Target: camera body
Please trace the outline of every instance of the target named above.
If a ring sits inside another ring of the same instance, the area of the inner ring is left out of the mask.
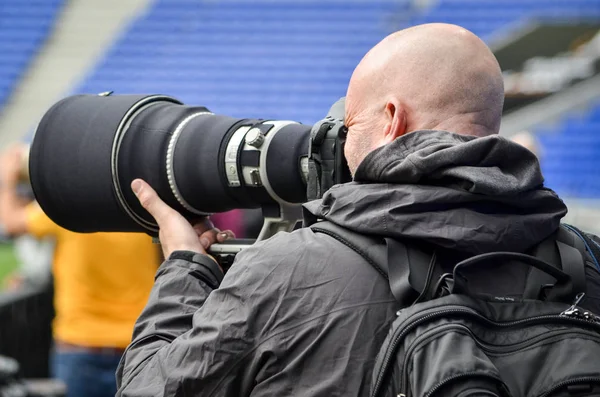
[[[326,117],[318,122],[312,127],[308,158],[307,195],[307,200],[309,201],[321,198],[325,192],[335,184],[348,182],[352,180],[344,154],[344,149],[347,133],[347,129],[344,125],[345,98],[340,98],[330,109]]]

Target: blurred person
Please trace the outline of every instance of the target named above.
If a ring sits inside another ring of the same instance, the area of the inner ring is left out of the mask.
[[[12,239],[12,247],[15,258],[18,264],[18,269],[7,275],[3,282],[5,290],[14,290],[26,287],[42,287],[51,282],[51,268],[54,249],[54,241],[50,238],[39,239],[30,235],[21,235]]]
[[[600,234],[600,210],[596,204],[589,200],[583,200],[572,197],[562,197],[569,210],[563,219],[563,223],[570,224],[582,229],[587,230],[595,234]],[[523,131],[509,137],[512,141],[524,147],[533,153],[543,165],[545,158],[542,148],[539,141],[534,134],[528,131]]]
[[[411,304],[395,300],[388,281],[353,250],[333,238],[304,227],[291,233],[279,233],[240,252],[225,275],[206,251],[213,242],[226,240],[231,234],[213,229],[209,219],[193,225],[162,201],[150,185],[138,179],[130,185],[144,208],[157,220],[165,261],[161,266],[148,303],[136,325],[133,338],[118,369],[118,396],[368,396],[375,360],[398,309]],[[456,25],[430,24],[406,29],[386,37],[366,54],[352,74],[346,95],[345,122],[348,132],[344,151],[354,182],[333,186],[322,199],[304,204],[307,224],[320,218],[361,234],[434,246],[467,256],[496,251],[524,252],[555,233],[567,209],[553,191],[544,188],[538,161],[530,152],[498,135],[504,99],[502,72],[492,52],[476,35]],[[592,265],[585,268],[595,279],[582,303],[586,309],[600,311],[600,274]]]
[[[536,155],[536,157],[540,158],[541,152],[540,146],[538,141],[532,133],[528,131],[522,131],[518,133],[511,136],[510,139],[514,142],[524,147]]]
[[[1,222],[0,224],[0,235],[2,239],[12,243],[12,249],[18,268],[6,277],[3,284],[6,290],[15,290],[30,287],[43,287],[51,282],[51,269],[54,250],[54,240],[50,237],[40,238],[27,234],[12,237],[7,235]],[[18,183],[17,195],[24,204],[34,200],[33,192],[29,184],[23,183]],[[24,182],[29,179],[28,170],[28,156],[24,155],[21,160],[21,168],[19,172],[19,178],[20,182]],[[23,151],[27,152],[27,147],[23,145]]]
[[[82,234],[67,231],[50,220],[36,203],[23,200],[17,192],[26,147],[16,145],[4,152],[0,160],[0,219],[6,233],[12,236],[32,235],[38,238],[50,237],[54,239],[55,245],[52,267],[55,294],[54,301],[56,316],[53,322],[53,332],[54,344],[51,356],[51,374],[66,383],[68,397],[113,397],[116,391],[115,372],[123,351],[130,341],[134,322],[139,315],[148,297],[159,261],[159,253],[148,235],[125,233],[104,233]]]

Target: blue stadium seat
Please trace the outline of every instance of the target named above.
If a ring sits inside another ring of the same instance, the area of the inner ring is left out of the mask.
[[[163,92],[180,98],[187,103],[203,104],[217,112],[243,117],[263,117],[291,119],[311,123],[323,117],[332,103],[339,97],[344,95],[352,69],[367,50],[393,28],[386,26],[385,17],[392,15],[397,6],[396,0],[377,2],[355,1],[308,1],[303,3],[262,1],[253,2],[237,1],[208,2],[204,1],[164,0],[157,1],[146,15],[134,24],[129,32],[114,47],[89,80],[80,88],[79,92],[97,92],[112,89],[118,92]]]
[[[0,54],[3,54],[0,58],[0,107],[4,104],[28,66],[30,61],[51,31],[51,27],[62,4],[63,0],[1,0],[0,5]]]
[[[556,190],[560,195],[583,198],[600,198],[600,103],[583,115],[573,115],[564,119],[553,133],[540,130],[538,134],[542,150],[542,166],[546,180],[546,186]]]
[[[146,14],[139,18],[115,44],[88,79],[77,91],[91,93],[113,90],[118,93],[162,93],[174,96],[189,104],[203,104],[215,112],[240,117],[256,117],[289,119],[311,123],[323,117],[332,103],[345,92],[353,68],[368,49],[390,32],[413,24],[433,22],[449,22],[464,26],[487,40],[496,32],[520,21],[541,16],[549,17],[600,18],[600,0],[440,0],[429,10],[412,9],[405,0],[306,0],[301,2],[258,0],[252,2],[240,0],[205,1],[201,0],[156,0]],[[563,193],[575,195],[600,195],[598,183],[586,185],[585,181],[597,167],[600,149],[599,128],[572,124],[567,128],[577,130],[577,135],[567,134],[565,124],[552,133],[540,134],[545,154],[543,163],[548,185]],[[600,107],[589,115],[589,121],[600,122]]]

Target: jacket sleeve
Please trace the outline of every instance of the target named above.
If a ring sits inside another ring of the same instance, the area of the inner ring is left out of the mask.
[[[253,340],[246,327],[248,323],[239,289],[235,284],[227,288],[217,289],[223,276],[215,262],[207,256],[179,250],[159,267],[149,300],[135,326],[132,341],[121,360],[117,372],[117,396],[171,396],[196,395],[237,396],[251,379],[251,375],[243,373],[253,366],[244,360],[252,348]]]

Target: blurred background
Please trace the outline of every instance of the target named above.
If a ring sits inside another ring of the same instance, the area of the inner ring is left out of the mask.
[[[591,232],[600,233],[600,0],[161,0],[0,0],[0,151],[14,141],[29,141],[41,116],[58,99],[74,93],[160,93],[176,97],[187,104],[204,105],[214,112],[239,117],[271,118],[313,123],[322,118],[335,100],[344,95],[352,70],[368,49],[391,32],[419,23],[444,22],[461,25],[483,38],[495,53],[505,74],[506,101],[501,134],[519,141],[539,155],[548,188],[554,189],[570,205],[567,221]],[[20,363],[20,375],[27,378],[47,378],[52,310],[48,277],[53,244],[21,239],[16,246],[5,236],[0,243],[0,284],[6,288],[0,295],[0,354],[16,358]],[[15,271],[29,282],[10,287]]]

